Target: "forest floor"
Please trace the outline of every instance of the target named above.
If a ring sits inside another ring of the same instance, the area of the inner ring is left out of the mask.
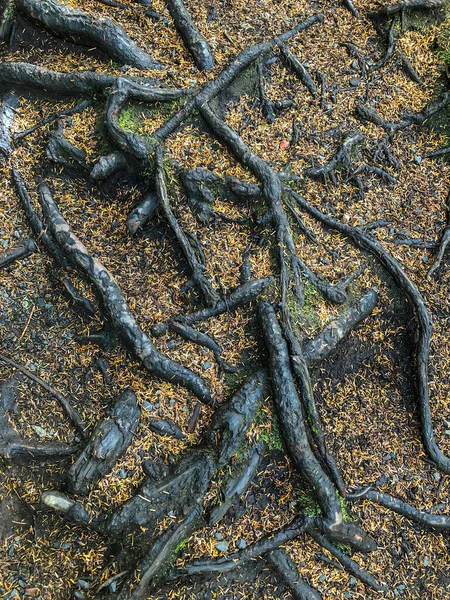
[[[380,5],[372,0],[355,2],[364,19],[358,20],[336,0],[216,0],[187,2],[191,14],[213,49],[217,64],[213,72],[199,73],[185,50],[162,0],[154,0],[151,7],[164,17],[157,21],[144,16],[145,8],[129,0],[121,0],[130,10],[111,8],[93,0],[72,0],[69,4],[117,19],[133,39],[169,68],[156,75],[172,86],[197,86],[214,77],[244,47],[288,29],[302,18],[321,10],[326,21],[293,39],[289,46],[311,69],[326,74],[328,90],[322,105],[279,60],[271,65],[265,93],[273,101],[289,98],[295,102],[270,125],[249,96],[228,107],[227,120],[251,147],[278,169],[300,174],[315,158],[321,165],[333,155],[337,142],[326,132],[342,124],[343,131],[358,129],[366,136],[354,165],[362,164],[384,134],[378,126],[358,120],[354,108],[366,90],[380,116],[396,122],[404,111],[419,111],[446,86],[443,49],[450,44],[450,24],[413,18],[396,42],[424,81],[423,86],[410,80],[401,69],[396,52],[365,90],[357,63],[341,43],[351,41],[365,55],[383,55],[382,41],[365,15]],[[320,247],[299,235],[296,241],[300,257],[317,273],[335,282],[365,262],[370,265],[353,286],[352,294],[376,287],[381,301],[371,316],[312,374],[327,441],[349,489],[372,484],[423,509],[450,515],[450,478],[437,472],[427,460],[422,446],[414,397],[414,318],[392,282],[341,237],[329,233],[305,216],[305,223],[321,239]],[[141,462],[150,457],[171,461],[201,438],[213,411],[204,406],[195,432],[178,441],[151,433],[146,420],[153,416],[169,418],[185,431],[196,400],[185,389],[154,379],[120,348],[109,351],[75,344],[74,335],[92,332],[101,324],[97,317],[90,322],[78,315],[52,278],[52,262],[42,251],[0,274],[0,349],[69,397],[91,427],[100,419],[119,388],[133,386],[143,410],[139,426],[128,452],[90,495],[87,504],[94,513],[127,500],[143,477]],[[426,159],[426,154],[448,143],[446,127],[411,127],[395,135],[391,150],[399,162],[393,185],[368,175],[363,200],[355,186],[338,175],[339,185],[307,180],[301,193],[314,205],[331,208],[337,219],[358,226],[384,219],[389,224],[371,231],[399,261],[423,294],[434,323],[430,368],[431,404],[438,445],[450,453],[450,266],[448,259],[434,278],[423,280],[433,260],[433,250],[397,244],[401,237],[437,241],[445,223],[450,167],[443,159]],[[154,222],[133,238],[125,228],[126,217],[138,197],[138,190],[127,185],[112,198],[108,186],[102,188],[81,177],[71,177],[48,165],[45,150],[49,127],[26,138],[0,168],[0,247],[5,251],[30,233],[9,175],[12,164],[18,166],[35,200],[38,176],[50,178],[62,212],[86,246],[114,274],[143,330],[184,310],[187,302],[179,290],[186,279],[186,267],[164,222]],[[0,598],[69,599],[75,582],[99,576],[102,583],[113,573],[104,569],[106,546],[102,539],[41,510],[40,493],[57,485],[68,461],[41,465],[0,460]],[[366,501],[351,507],[351,513],[378,541],[378,550],[354,558],[390,590],[376,593],[318,556],[327,552],[303,536],[286,546],[303,576],[329,600],[379,598],[438,600],[450,599],[449,537],[425,529]],[[266,532],[289,521],[299,507],[314,512],[314,502],[298,491],[295,474],[282,448],[270,403],[249,436],[266,440],[269,448],[260,473],[226,520],[215,527],[205,527],[188,539],[182,557],[218,556],[217,540],[229,541],[229,553],[242,538],[248,544]],[[237,285],[242,253],[251,240],[251,231],[235,223],[218,222],[213,226],[201,226],[189,212],[184,194],[175,184],[169,188],[182,225],[201,239],[209,268],[225,291]],[[123,69],[109,60],[56,39],[43,31],[31,38],[30,29],[18,26],[12,49],[1,51],[0,60],[22,60],[62,71],[89,69],[119,75]],[[251,575],[175,585],[154,598],[222,600],[290,598],[289,591],[280,587],[268,570],[258,569]],[[12,423],[25,438],[72,441],[75,435],[51,396],[24,378]],[[248,306],[208,321],[207,330],[223,346],[223,358],[233,364],[257,364],[263,343],[257,332],[254,306]],[[170,138],[166,149],[182,165],[203,167],[249,180],[249,175],[207,133],[191,125]],[[169,334],[155,342],[166,354],[202,375],[219,397],[225,398],[236,382],[220,374],[211,353]],[[101,104],[65,120],[65,135],[94,162],[105,152]],[[13,124],[17,132],[74,103],[31,97],[22,99]],[[302,325],[308,338],[342,310],[328,304],[309,286]],[[122,115],[121,125],[148,135],[167,115],[135,105]],[[267,244],[260,244],[251,255],[254,277],[265,276],[274,268]],[[215,209],[231,217],[248,217],[250,209],[223,201]],[[106,383],[95,362],[100,355],[108,360],[111,382]],[[301,130],[298,144],[290,145],[293,118]],[[8,379],[14,371],[2,363],[0,380]],[[207,498],[213,506],[222,473]],[[127,75],[144,74],[130,67]],[[339,258],[333,259],[327,249],[333,249]],[[80,278],[80,288],[91,293]]]

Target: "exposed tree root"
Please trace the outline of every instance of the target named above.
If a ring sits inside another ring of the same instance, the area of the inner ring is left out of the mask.
[[[433,264],[427,273],[426,278],[430,278],[440,267],[444,258],[447,249],[450,242],[450,194],[447,199],[447,212],[446,219],[447,223],[444,229],[441,239],[439,243],[437,254],[435,260]]]
[[[422,428],[422,436],[425,448],[429,456],[441,471],[450,474],[450,458],[443,454],[437,445],[433,429],[431,411],[429,401],[428,361],[432,332],[432,324],[430,316],[420,293],[405,273],[398,262],[374,239],[356,228],[341,223],[324,214],[316,208],[312,206],[303,198],[294,192],[291,192],[293,198],[297,201],[298,205],[312,216],[330,228],[338,231],[350,239],[358,247],[372,254],[391,276],[410,301],[415,311],[418,324],[418,331],[419,335],[416,360],[417,364],[418,405]]]
[[[405,11],[428,10],[439,8],[443,6],[443,0],[409,0],[404,2],[399,2],[395,4],[385,6],[380,12],[388,17],[392,17],[393,16],[404,12]]]
[[[302,579],[295,564],[285,550],[281,549],[277,549],[268,552],[263,556],[279,575],[282,580],[289,588],[295,600],[321,600],[322,596],[318,591],[313,588]]]
[[[47,157],[51,162],[71,168],[86,172],[88,168],[86,162],[87,155],[85,151],[77,148],[64,137],[64,128],[62,123],[59,119],[57,122],[57,128],[51,132],[46,150]]]
[[[100,158],[94,166],[90,174],[90,178],[94,181],[102,181],[107,179],[119,171],[125,168],[127,164],[125,157],[120,152],[116,151]]]
[[[211,70],[214,66],[214,58],[210,48],[206,41],[197,29],[183,3],[182,0],[166,0],[166,4],[172,17],[176,28],[180,34],[187,48],[193,57],[196,65],[200,70]]]
[[[346,499],[352,501],[368,500],[376,503],[426,527],[430,527],[439,531],[448,531],[450,528],[450,516],[429,514],[428,512],[420,511],[407,503],[388,494],[367,488],[359,493],[347,495]]]
[[[111,470],[130,444],[139,420],[140,413],[136,396],[132,390],[126,389],[118,397],[111,408],[109,417],[97,424],[88,443],[69,470],[67,478],[67,488],[70,493],[81,494],[88,494],[91,488],[95,484]]]
[[[153,190],[144,195],[141,201],[130,213],[127,219],[127,229],[132,236],[156,215],[160,207],[159,199],[157,195]]]
[[[14,248],[1,254],[0,255],[0,269],[4,268],[12,264],[17,261],[28,257],[37,251],[37,247],[34,241],[30,238],[22,241]]]
[[[349,172],[353,169],[351,154],[353,148],[364,140],[364,136],[360,132],[357,131],[348,133],[342,145],[329,162],[323,166],[305,169],[304,174],[315,179],[321,179],[326,183],[329,178],[336,186],[337,182],[335,171],[337,167],[341,166]]]
[[[0,444],[0,456],[9,459],[15,457],[20,456],[35,460],[61,458],[72,455],[78,451],[78,446],[65,444],[61,442],[41,442],[29,440],[19,439],[12,439],[6,442]]]
[[[0,160],[8,157],[13,149],[12,143],[11,128],[14,118],[14,111],[19,107],[19,101],[16,95],[12,93],[6,93],[2,101],[0,107]]]
[[[171,208],[166,189],[163,162],[163,152],[161,146],[156,149],[156,175],[155,179],[157,193],[162,212],[174,234],[192,272],[192,278],[206,302],[210,306],[215,306],[219,300],[219,296],[217,292],[213,287],[209,277],[207,277],[205,265],[199,261],[186,235],[177,220]]]
[[[202,379],[191,371],[159,353],[147,335],[141,330],[129,308],[124,296],[110,272],[97,260],[90,255],[85,247],[77,238],[58,210],[47,185],[43,182],[39,185],[42,208],[46,222],[59,245],[94,287],[102,302],[112,326],[126,345],[128,345],[142,362],[146,369],[163,379],[186,386],[203,402],[212,403],[212,394]]]
[[[280,47],[281,55],[286,64],[290,68],[296,73],[300,80],[314,97],[317,95],[317,87],[307,70],[297,57],[291,52],[286,44],[282,44]]]
[[[69,7],[54,0],[16,0],[17,7],[25,16],[48,29],[53,34],[89,47],[95,46],[112,58],[120,62],[144,69],[161,69],[162,65],[153,59],[133,42],[122,29],[111,20],[106,18],[97,18],[78,10]]]

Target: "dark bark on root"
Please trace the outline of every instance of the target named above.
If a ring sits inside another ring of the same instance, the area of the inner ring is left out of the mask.
[[[105,180],[126,167],[127,163],[125,157],[120,152],[116,151],[100,158],[94,166],[90,174],[91,180],[96,182]]]
[[[16,95],[12,93],[6,93],[2,101],[0,107],[0,165],[3,157],[3,159],[7,158],[13,149],[12,142],[11,128],[14,118],[14,112],[19,106],[19,101]]]
[[[41,442],[29,440],[17,439],[12,439],[8,441],[0,444],[0,456],[8,459],[20,456],[35,460],[44,460],[58,458],[63,458],[72,455],[78,451],[79,447],[74,445],[70,445],[60,442],[48,441],[50,442]]]
[[[316,96],[318,91],[316,85],[307,70],[297,57],[296,55],[291,52],[286,44],[282,44],[280,47],[281,55],[286,65],[296,73],[300,80],[308,90],[314,97]]]
[[[421,432],[425,448],[431,460],[435,463],[436,467],[445,473],[450,474],[450,458],[443,454],[437,444],[432,424],[432,418],[430,406],[428,374],[428,362],[432,332],[432,321],[421,294],[405,273],[399,263],[374,239],[356,228],[343,224],[324,214],[319,210],[311,205],[302,197],[291,191],[292,196],[301,208],[307,212],[314,218],[330,228],[341,233],[353,241],[357,247],[372,254],[383,267],[392,277],[411,303],[416,315],[418,326],[418,337],[416,361],[418,392],[418,405],[421,422]]]
[[[126,389],[118,397],[111,407],[110,416],[97,424],[87,445],[69,470],[67,478],[67,488],[70,493],[87,495],[94,485],[112,469],[117,461],[124,453],[131,442],[139,420],[140,412],[134,392],[130,389]]]
[[[221,356],[222,350],[216,341],[210,336],[191,327],[191,326],[175,321],[170,321],[170,330],[192,343],[200,345],[209,349],[213,352],[216,362],[223,371],[230,373],[236,372],[237,369],[223,360]]]
[[[366,585],[377,591],[385,591],[384,587],[379,585],[371,574],[360,568],[358,564],[340,549],[335,546],[323,535],[312,526],[307,529],[308,534],[319,544],[325,549],[338,559],[339,562],[352,574]]]
[[[206,561],[194,561],[186,564],[182,567],[170,570],[166,579],[170,581],[188,576],[217,573],[217,574],[229,572],[240,566],[244,565],[248,561],[259,557],[270,551],[274,550],[298,537],[307,530],[311,522],[310,518],[302,516],[298,516],[285,526],[264,536],[254,543],[250,545],[244,550],[231,554],[229,557]]]
[[[35,253],[37,249],[35,242],[30,238],[22,241],[13,249],[9,250],[4,253],[0,254],[0,269],[5,268],[10,265],[17,261],[28,257]]]
[[[72,169],[79,170],[86,172],[88,168],[86,162],[87,155],[85,151],[77,148],[64,137],[64,128],[62,122],[58,120],[57,129],[51,132],[46,150],[47,158],[53,163],[68,167]]]
[[[237,56],[235,60],[222,71],[215,80],[205,85],[201,91],[189,101],[172,117],[158,130],[153,134],[157,139],[162,142],[182,124],[191,114],[194,110],[198,109],[206,103],[214,98],[224,91],[235,78],[259,58],[267,55],[276,47],[283,43],[287,42],[292,36],[307,29],[316,23],[323,22],[323,14],[318,14],[309,18],[302,22],[294,28],[266,42],[249,46]]]
[[[351,171],[353,167],[352,162],[351,153],[353,148],[364,140],[364,136],[358,131],[348,133],[342,145],[329,162],[324,166],[308,168],[303,171],[305,175],[314,179],[323,180],[324,184],[330,179],[336,186],[337,182],[335,171],[338,166],[344,167],[347,171]]]
[[[98,312],[91,303],[88,299],[81,295],[79,291],[75,287],[71,281],[66,277],[62,277],[60,281],[64,287],[65,292],[67,296],[71,299],[75,306],[81,313],[90,318],[94,317]]]
[[[114,60],[143,69],[162,69],[162,65],[153,59],[133,42],[122,29],[110,19],[91,16],[87,13],[68,7],[54,0],[16,0],[17,7],[26,17],[43,26],[55,35],[89,47],[97,47]]]
[[[361,17],[359,13],[355,7],[352,1],[353,0],[342,0],[344,5],[356,18],[360,19]]]
[[[69,72],[58,72],[25,62],[2,62],[0,66],[0,86],[39,91],[51,96],[64,96],[93,97],[113,87],[119,77],[89,71]],[[147,79],[139,79],[150,84],[155,80]]]
[[[46,184],[42,181],[39,187],[42,208],[44,216],[50,230],[65,253],[91,283],[101,300],[106,313],[114,329],[123,341],[137,356],[147,370],[167,381],[185,386],[204,402],[212,403],[212,394],[202,379],[190,370],[167,358],[158,352],[151,341],[138,325],[130,309],[122,292],[109,271],[97,260],[90,255],[84,245],[80,242],[59,211]]]
[[[375,549],[376,545],[372,538],[353,523],[344,522],[341,506],[333,484],[321,466],[310,447],[300,401],[297,392],[291,370],[288,348],[283,336],[274,310],[267,302],[259,302],[259,316],[265,341],[269,352],[270,368],[274,398],[280,420],[280,424],[284,440],[294,463],[304,479],[312,489],[325,518],[324,525],[328,535],[338,541],[343,541],[362,551],[370,551]]]
[[[167,419],[163,419],[151,418],[148,422],[149,429],[158,435],[172,437],[176,439],[182,439],[186,437],[182,430],[175,424]]]
[[[181,0],[166,0],[167,9],[168,8],[177,30],[180,34],[187,48],[193,57],[196,65],[200,70],[211,70],[214,66],[214,58],[208,44],[198,30]]]
[[[241,305],[251,302],[257,299],[260,294],[264,292],[273,281],[273,277],[268,277],[257,280],[253,280],[243,284],[237,288],[228,296],[219,300],[217,304],[213,307],[208,307],[187,315],[180,315],[171,320],[190,326],[227,312],[231,312],[235,310]],[[159,337],[167,333],[170,329],[170,321],[166,323],[157,323],[152,326],[151,330],[152,336]]]
[[[13,0],[0,0],[0,42],[7,42],[10,36],[13,27],[14,17],[14,4]]]
[[[60,119],[80,113],[92,106],[92,100],[83,100],[75,106],[71,108],[64,110],[57,114],[50,115],[50,116],[43,119],[39,122],[26,130],[20,132],[16,132],[13,137],[15,145],[16,144],[26,137],[33,133],[38,129],[50,124]]]
[[[250,485],[253,478],[263,456],[265,449],[265,443],[255,445],[250,451],[246,464],[241,473],[238,477],[231,478],[223,489],[223,501],[212,510],[209,516],[208,523],[209,526],[215,525],[223,518],[237,498],[243,495]]]
[[[202,116],[213,132],[216,137],[230,149],[242,165],[249,169],[262,185],[262,192],[268,203],[277,239],[281,274],[282,300],[282,306],[286,306],[287,296],[290,286],[290,279],[294,279],[294,292],[299,304],[303,305],[303,285],[301,279],[302,271],[300,262],[298,258],[289,223],[282,204],[282,185],[278,176],[267,163],[249,149],[237,133],[216,115],[206,103],[199,108]]]
[[[72,422],[84,440],[86,437],[86,428],[80,413],[74,408],[71,405],[67,398],[49,385],[44,381],[32,373],[27,369],[21,365],[0,353],[0,360],[16,369],[22,373],[27,377],[39,385],[52,395],[56,399],[67,416]]]
[[[157,213],[160,207],[159,199],[156,192],[151,191],[144,195],[144,196],[140,203],[131,211],[127,219],[127,229],[131,235],[135,235],[139,229],[140,229],[148,222],[152,220]]]
[[[336,347],[349,333],[354,328],[371,313],[377,304],[378,297],[375,291],[369,291],[359,299],[357,306],[348,308],[350,309],[338,318],[330,323],[314,338],[303,343],[302,349],[305,360],[308,362],[320,361],[336,348]]]
[[[432,528],[439,531],[448,531],[450,528],[450,517],[443,515],[436,515],[423,511],[419,510],[405,502],[388,494],[369,489],[364,490],[360,493],[351,494],[346,496],[346,499],[350,501],[360,501],[365,499],[373,502],[391,510],[407,518],[424,526]]]
[[[447,223],[440,240],[435,260],[433,264],[427,273],[426,279],[430,278],[440,267],[444,258],[447,248],[450,242],[450,193],[447,199],[447,217],[446,219]]]
[[[206,270],[204,266],[198,259],[186,235],[177,220],[171,208],[166,189],[163,162],[163,150],[159,145],[156,151],[156,175],[155,179],[156,189],[162,213],[174,233],[179,245],[192,272],[192,278],[202,295],[206,303],[210,306],[215,306],[219,300],[219,296],[217,292],[213,287],[209,279],[206,275]]]
[[[391,5],[384,7],[380,12],[388,17],[401,13],[405,11],[428,10],[439,8],[443,6],[443,0],[408,0],[410,1],[401,2]]]
[[[47,252],[55,261],[57,265],[63,267],[68,266],[68,262],[58,246],[45,230],[43,223],[34,209],[25,184],[17,169],[13,168],[12,171],[13,180],[28,222],[34,236],[44,247]]]
[[[320,593],[304,581],[303,581],[295,564],[286,551],[282,549],[278,549],[267,552],[264,556],[265,560],[271,565],[290,590],[295,600],[321,600],[322,596]]]

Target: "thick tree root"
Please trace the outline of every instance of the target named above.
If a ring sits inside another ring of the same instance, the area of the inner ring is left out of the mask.
[[[204,402],[211,403],[212,399],[211,393],[204,381],[190,370],[167,358],[158,352],[151,341],[138,325],[130,309],[122,292],[109,271],[97,260],[90,255],[84,245],[80,242],[59,211],[45,182],[41,182],[39,187],[41,203],[44,216],[50,230],[60,246],[69,258],[80,270],[93,286],[101,300],[112,326],[125,344],[129,346],[141,361],[145,368],[162,379],[185,386]]]
[[[263,556],[274,569],[291,591],[292,595],[295,600],[321,600],[322,596],[319,592],[303,581],[295,564],[285,550],[281,549],[277,549],[268,552]]]
[[[183,3],[182,0],[166,0],[166,4],[174,22],[176,29],[180,34],[187,48],[193,57],[196,65],[200,70],[211,70],[214,66],[214,58],[210,48],[206,41],[197,29]]]
[[[164,335],[170,331],[171,323],[176,321],[186,325],[190,326],[227,312],[231,312],[235,310],[240,306],[256,300],[273,282],[273,277],[268,277],[260,279],[249,281],[236,288],[229,296],[219,300],[214,307],[207,307],[198,311],[185,315],[180,315],[168,322],[154,324],[151,329],[152,336],[159,337]]]
[[[159,145],[156,151],[156,190],[162,212],[165,218],[173,232],[186,259],[192,272],[192,278],[202,295],[204,299],[209,306],[215,306],[219,300],[219,296],[216,290],[214,289],[210,280],[206,275],[206,271],[205,267],[198,259],[186,235],[180,225],[171,208],[166,189],[163,162],[163,153],[162,149]]]
[[[44,460],[58,458],[63,458],[72,455],[78,451],[79,447],[75,445],[70,445],[60,442],[41,442],[16,438],[0,444],[0,456],[8,459],[19,456],[35,460]]]
[[[34,241],[30,237],[20,242],[15,248],[0,254],[0,269],[4,268],[10,265],[19,260],[21,260],[30,256],[37,251],[37,247]]]
[[[181,439],[185,438],[185,435],[181,429],[175,424],[167,419],[150,418],[148,422],[149,429],[155,433],[162,436],[167,436],[172,437],[176,439]]]
[[[112,469],[117,461],[123,454],[131,442],[139,420],[140,412],[134,392],[130,389],[126,389],[118,397],[111,408],[109,417],[97,424],[87,445],[69,470],[67,478],[67,489],[71,493],[87,495],[91,488]]]
[[[14,0],[0,0],[0,42],[6,42],[9,40],[11,32],[13,28],[14,18]]]
[[[330,179],[335,186],[337,182],[335,171],[337,167],[342,166],[345,170],[350,171],[353,169],[352,159],[351,155],[353,148],[364,140],[364,136],[358,131],[348,133],[344,141],[339,149],[328,163],[324,166],[308,168],[303,171],[305,175],[312,178],[322,180],[325,184]]]
[[[381,9],[380,13],[387,17],[391,17],[398,14],[402,13],[406,11],[427,10],[432,10],[443,6],[443,0],[409,0],[404,2],[398,2],[398,3],[386,6]]]
[[[281,332],[275,312],[269,303],[261,301],[259,305],[259,316],[265,341],[269,352],[270,368],[275,403],[278,411],[283,438],[294,463],[307,483],[312,489],[324,516],[324,527],[328,535],[333,539],[340,542],[350,543],[355,548],[362,551],[370,551],[376,549],[376,544],[372,538],[353,523],[344,521],[342,510],[335,487],[320,465],[310,447],[300,401],[297,392],[291,370],[288,348]]]
[[[100,158],[94,166],[90,174],[90,179],[97,182],[105,180],[126,167],[127,163],[125,157],[120,152],[116,151]]]
[[[430,527],[439,531],[446,531],[450,530],[450,517],[443,515],[436,515],[421,511],[403,501],[388,494],[379,492],[368,488],[359,493],[351,494],[346,496],[346,500],[353,501],[368,500],[387,508],[405,517],[426,527]]]
[[[377,303],[378,298],[377,293],[371,290],[364,294],[359,300],[356,306],[352,307],[337,319],[328,324],[316,337],[303,343],[302,349],[304,358],[308,363],[321,360],[330,354],[336,347],[349,333],[354,328],[372,312]]]
[[[114,60],[143,69],[159,69],[163,68],[161,64],[153,59],[133,42],[122,29],[111,20],[106,18],[97,18],[78,10],[69,7],[54,0],[16,0],[17,7],[24,15],[38,24],[43,26],[55,35],[89,47],[97,47]]]
[[[67,520],[73,522],[78,525],[91,525],[91,518],[87,512],[81,504],[71,499],[62,493],[55,491],[44,491],[41,496],[41,500],[45,506],[50,508],[59,514],[60,514]]]
[[[55,96],[78,96],[91,98],[114,87],[118,77],[89,71],[69,72],[58,72],[25,62],[2,62],[0,66],[0,85],[7,87],[34,90]],[[139,81],[155,84],[154,80],[140,78]]]
[[[299,206],[314,218],[330,228],[341,233],[350,239],[359,248],[372,254],[376,259],[391,276],[410,301],[415,311],[418,324],[417,363],[418,405],[421,422],[422,436],[425,448],[430,458],[442,472],[450,474],[450,458],[443,454],[436,442],[432,424],[432,418],[429,399],[428,361],[432,332],[432,321],[420,292],[407,276],[398,262],[374,239],[356,228],[343,224],[324,214],[319,210],[311,205],[302,197],[291,191],[291,195],[297,202]]]
[[[361,18],[359,13],[353,3],[352,0],[342,0],[344,5],[353,15],[354,16],[359,19]]]
[[[233,80],[259,58],[267,55],[275,48],[286,42],[296,34],[301,32],[307,29],[316,23],[323,22],[323,14],[317,14],[300,23],[294,28],[266,42],[249,46],[238,55],[235,60],[220,73],[217,78],[204,86],[201,91],[190,100],[172,117],[160,128],[154,133],[154,137],[162,142],[171,134],[191,115],[193,111],[198,109],[217,96],[226,89]]]
[[[13,149],[12,142],[11,128],[14,118],[14,112],[19,106],[19,101],[16,95],[12,93],[6,93],[0,105],[0,163],[9,156]]]
[[[56,399],[67,416],[72,422],[84,440],[86,437],[86,428],[81,415],[75,408],[73,408],[67,398],[49,385],[44,381],[32,373],[27,369],[21,365],[0,353],[0,360],[16,369],[22,373],[27,377],[39,385],[52,395]]]
[[[48,125],[65,117],[71,116],[82,112],[93,105],[91,100],[83,100],[76,105],[72,108],[66,109],[61,111],[60,113],[51,115],[43,119],[33,126],[24,131],[16,132],[13,137],[15,145],[16,144],[26,137],[35,132],[36,130]]]
[[[358,579],[371,588],[377,591],[385,591],[384,587],[379,585],[371,574],[366,571],[361,569],[358,564],[347,555],[328,540],[326,536],[321,534],[313,525],[308,527],[307,532],[313,539],[334,556],[335,556],[344,567]]]

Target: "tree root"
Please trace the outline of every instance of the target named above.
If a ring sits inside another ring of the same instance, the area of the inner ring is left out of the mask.
[[[320,593],[304,581],[303,581],[295,564],[285,550],[279,548],[268,552],[264,556],[265,559],[274,569],[291,591],[292,595],[295,600],[321,600],[322,596]]]
[[[86,428],[80,413],[74,408],[71,405],[67,398],[44,381],[32,373],[27,369],[21,365],[0,353],[0,361],[1,361],[13,367],[22,373],[27,377],[39,385],[52,395],[56,399],[67,416],[72,422],[79,433],[84,440],[86,437]]]
[[[79,447],[74,445],[70,445],[60,442],[41,442],[30,440],[24,440],[20,438],[18,439],[10,439],[9,441],[0,443],[0,456],[7,459],[19,456],[35,460],[44,460],[58,458],[63,458],[72,455],[78,451]]]
[[[192,278],[202,295],[204,299],[209,306],[215,306],[219,300],[219,296],[217,292],[213,287],[210,280],[206,275],[206,271],[205,267],[198,259],[186,235],[177,220],[171,208],[166,189],[163,162],[163,150],[159,145],[156,150],[156,190],[162,212],[165,218],[173,232],[192,272]]]
[[[391,17],[398,14],[402,13],[406,11],[427,10],[432,10],[443,6],[443,0],[409,0],[407,1],[401,2],[383,7],[379,13],[387,17]]]
[[[187,48],[191,54],[197,67],[201,70],[211,70],[214,66],[214,58],[208,44],[196,27],[184,5],[182,0],[166,0],[166,4],[174,22],[176,29],[180,34]]]
[[[185,438],[185,435],[181,429],[174,423],[166,419],[151,418],[148,422],[149,429],[158,435],[172,437],[176,439],[181,439]]]
[[[424,526],[432,528],[439,531],[446,531],[450,530],[450,517],[448,516],[431,514],[427,512],[418,510],[414,507],[388,494],[367,488],[360,493],[350,494],[346,495],[346,500],[353,501],[369,500],[393,511],[407,518]]]
[[[64,137],[64,128],[62,122],[58,120],[56,129],[50,133],[48,144],[46,150],[47,157],[51,162],[76,170],[86,173],[88,169],[86,162],[87,155],[85,151],[77,148]]]
[[[304,479],[312,489],[324,516],[324,527],[327,533],[332,539],[350,544],[357,549],[363,551],[370,551],[376,549],[376,544],[372,538],[353,523],[344,521],[342,510],[334,485],[322,468],[311,449],[309,443],[301,406],[291,371],[288,348],[281,332],[275,312],[268,302],[260,301],[259,306],[259,316],[265,341],[268,348],[274,400],[278,411],[283,438],[294,463]]]
[[[324,166],[308,168],[303,171],[305,175],[312,178],[322,180],[325,184],[330,179],[334,185],[337,185],[337,181],[335,171],[337,167],[341,166],[349,172],[353,169],[351,154],[353,148],[364,140],[364,136],[359,131],[353,131],[346,136],[342,145],[329,162]]]
[[[239,306],[256,300],[261,293],[268,288],[269,285],[273,283],[273,277],[268,277],[260,279],[249,281],[236,288],[229,296],[219,300],[217,304],[213,307],[208,307],[186,315],[180,315],[167,322],[154,324],[151,329],[152,336],[159,337],[166,334],[170,329],[170,323],[176,321],[189,326],[198,323],[227,312],[232,312]]]
[[[139,203],[129,214],[127,220],[127,229],[131,235],[135,235],[139,229],[140,229],[157,214],[160,207],[158,196],[153,190],[144,195],[142,199]]]
[[[12,29],[13,31],[14,15],[14,4],[13,0],[0,0],[0,42],[7,42],[10,37]]]
[[[54,0],[16,0],[17,7],[24,15],[59,37],[70,40],[90,48],[94,46],[98,48],[111,58],[124,64],[128,64],[143,69],[163,69],[162,65],[153,59],[133,42],[122,29],[111,20],[106,18],[97,18],[78,10],[66,6]]]
[[[25,62],[2,62],[0,66],[0,84],[12,88],[31,89],[55,96],[78,96],[91,98],[114,87],[118,77],[89,71],[69,72],[58,72]],[[154,80],[138,78],[142,83],[154,84]]]
[[[447,199],[447,223],[440,240],[437,253],[436,258],[433,264],[426,275],[426,279],[430,278],[440,267],[444,258],[447,248],[450,242],[450,194]]]
[[[385,591],[385,587],[379,585],[371,574],[366,571],[361,569],[357,563],[341,550],[329,541],[325,535],[323,535],[312,525],[307,528],[307,533],[319,544],[334,556],[335,556],[342,565],[359,580],[369,587],[377,591]]]
[[[91,180],[96,182],[105,180],[109,178],[119,171],[123,169],[127,166],[127,162],[124,156],[120,152],[116,151],[101,157],[94,166],[90,173]]]
[[[202,401],[208,403],[212,402],[211,393],[204,381],[190,370],[167,358],[158,352],[151,341],[138,325],[130,309],[122,292],[111,274],[100,262],[90,255],[84,245],[80,242],[59,211],[45,182],[41,182],[39,187],[41,203],[44,216],[50,230],[62,249],[94,287],[102,302],[106,313],[114,329],[126,345],[130,347],[140,360],[146,369],[165,380],[183,385],[191,391]]]
[[[88,108],[92,106],[92,100],[83,100],[73,107],[68,109],[62,110],[60,113],[51,115],[43,119],[33,126],[24,131],[16,132],[13,137],[14,141],[16,145],[23,139],[36,131],[36,130],[60,120],[64,117],[72,116],[72,115],[81,113]]]
[[[342,0],[344,5],[356,18],[360,19],[361,17],[359,13],[355,7],[352,1],[353,0]]]
[[[280,44],[280,50],[282,58],[288,67],[294,71],[304,85],[312,95],[314,97],[316,97],[318,91],[316,85],[307,70],[297,57],[296,55],[291,52],[286,44]]]
[[[111,407],[110,416],[97,424],[88,443],[69,470],[67,478],[67,488],[70,493],[87,495],[92,487],[112,469],[117,461],[124,453],[131,442],[139,420],[140,412],[134,392],[130,389],[126,389],[118,397]]]
[[[0,163],[1,165],[1,160],[7,158],[13,149],[12,143],[11,128],[14,118],[14,113],[19,105],[19,101],[16,95],[12,93],[6,93],[2,101],[0,107]]]
[[[332,352],[341,341],[348,335],[350,331],[369,315],[375,307],[378,299],[377,293],[371,290],[363,295],[359,300],[356,306],[352,307],[337,319],[328,324],[316,337],[303,343],[302,349],[304,358],[308,363],[322,360]]]
[[[41,496],[41,500],[43,504],[64,517],[67,520],[79,525],[92,525],[90,516],[81,504],[71,499],[64,494],[57,491],[44,491]]]
[[[418,405],[421,422],[421,429],[424,446],[431,460],[435,463],[436,467],[445,473],[450,474],[450,458],[443,454],[436,442],[432,424],[432,419],[429,401],[428,361],[432,332],[432,321],[420,292],[407,276],[400,265],[377,241],[358,229],[336,221],[308,203],[304,198],[291,191],[291,195],[297,202],[299,206],[314,218],[330,228],[341,233],[350,239],[359,248],[372,254],[376,259],[391,276],[410,301],[415,311],[418,324],[417,365]]]
[[[4,268],[12,264],[16,261],[21,260],[30,256],[37,251],[37,247],[34,241],[30,237],[29,239],[22,240],[15,248],[0,254],[0,269]]]

